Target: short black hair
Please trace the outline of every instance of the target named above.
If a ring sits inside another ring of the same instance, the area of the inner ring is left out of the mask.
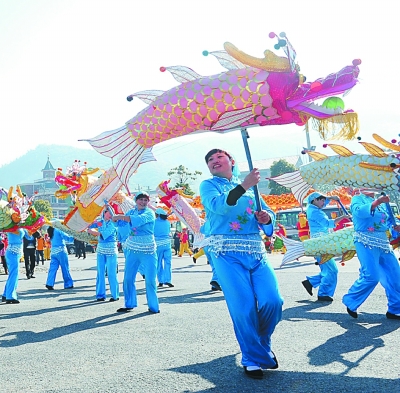
[[[210,150],[206,155],[205,157],[205,161],[207,164],[209,159],[213,154],[218,153],[223,153],[229,157],[232,161],[232,157],[227,151],[220,149],[215,148],[215,149]]]

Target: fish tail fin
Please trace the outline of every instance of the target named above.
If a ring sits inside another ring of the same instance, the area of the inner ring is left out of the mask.
[[[280,267],[283,267],[286,263],[291,262],[305,255],[305,251],[304,247],[303,242],[290,239],[283,236],[279,237],[282,239],[287,250],[282,260]]]
[[[296,172],[287,173],[273,177],[267,178],[268,180],[272,180],[281,185],[285,187],[290,188],[293,194],[298,201],[302,203],[307,194],[307,192],[311,189],[311,185],[307,183],[301,175],[300,171],[294,171]]]
[[[146,148],[138,144],[136,140],[132,136],[130,131],[124,126],[112,131],[105,132],[93,138],[82,140],[88,142],[96,151],[105,156],[112,158],[112,161],[117,174],[122,183],[128,188],[128,183],[130,178],[136,171],[140,164],[151,161],[156,161],[151,148]]]

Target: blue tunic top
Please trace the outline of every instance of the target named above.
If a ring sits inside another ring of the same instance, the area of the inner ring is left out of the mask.
[[[100,221],[102,225],[97,228],[101,236],[99,236],[99,240],[97,248],[97,253],[105,255],[112,255],[118,253],[117,246],[117,230],[114,224],[111,220],[107,221],[103,219]]]
[[[168,220],[165,220],[159,217],[155,218],[154,233],[156,244],[157,246],[161,246],[170,245],[171,241],[170,240],[170,230],[171,226]]]
[[[391,251],[391,247],[385,231],[389,230],[389,225],[387,221],[388,217],[386,207],[382,204],[377,206],[375,210],[371,210],[374,199],[365,195],[361,194],[352,197],[350,209],[353,217],[354,231],[355,229],[354,240],[355,242],[359,242],[367,246],[380,248],[387,252]]]
[[[8,242],[8,246],[6,252],[9,252],[15,254],[22,254],[22,248],[23,238],[27,231],[23,229],[19,229],[17,230],[18,234],[13,233],[9,233],[7,234]]]
[[[317,236],[329,233],[329,228],[335,228],[335,222],[333,219],[329,219],[324,211],[318,207],[310,203],[307,208],[306,212],[307,218],[309,225],[310,233],[311,237],[317,237]]]
[[[74,238],[73,237],[68,235],[64,232],[54,227],[54,231],[53,236],[51,239],[51,254],[56,254],[63,251],[67,252],[66,251],[65,243],[68,242],[73,242]]]
[[[235,205],[231,206],[227,204],[228,195],[231,190],[240,184],[240,180],[233,176],[231,180],[214,176],[213,178],[203,181],[200,186],[200,193],[202,202],[205,209],[208,223],[210,236],[209,251],[213,252],[217,254],[230,251],[250,254],[265,254],[265,248],[262,242],[260,234],[261,226],[267,236],[272,236],[275,220],[275,215],[271,209],[261,200],[262,208],[268,212],[271,218],[270,224],[264,225],[260,225],[255,217],[256,204],[253,190],[249,188],[238,200]]]
[[[136,208],[130,210],[125,215],[130,217],[130,231],[129,236],[125,243],[125,248],[132,251],[148,254],[155,253],[156,247],[154,235],[155,213],[151,209],[147,208],[140,210]]]

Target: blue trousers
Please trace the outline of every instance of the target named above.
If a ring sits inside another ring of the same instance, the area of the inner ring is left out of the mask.
[[[64,283],[64,288],[72,287],[74,284],[70,273],[69,266],[68,256],[66,252],[60,252],[56,254],[51,253],[51,259],[47,279],[46,285],[50,286],[54,286],[55,281],[57,272],[59,267],[61,267],[62,274]]]
[[[360,264],[359,277],[354,283],[347,294],[343,296],[343,302],[351,311],[356,311],[361,304],[365,301],[380,281],[385,290],[388,301],[388,312],[395,314],[400,314],[400,267],[399,262],[393,252],[387,252],[375,247],[369,248],[358,242],[354,242]]]
[[[107,268],[107,273],[108,281],[112,298],[117,299],[119,298],[119,285],[117,275],[117,255],[106,255],[98,253],[97,256],[97,266],[96,289],[96,299],[106,298],[105,270]]]
[[[8,269],[9,274],[6,282],[4,290],[3,295],[7,300],[13,300],[11,299],[17,300],[17,295],[16,290],[18,285],[19,273],[19,262],[22,254],[17,254],[6,251],[6,258]]]
[[[270,368],[276,364],[271,355],[271,336],[281,318],[283,301],[279,291],[278,284],[274,271],[267,259],[266,254],[262,257],[257,259],[254,255],[250,255],[228,252],[222,255],[212,257],[220,284],[222,288],[233,324],[235,333],[242,353],[242,366],[258,366],[262,368]]]
[[[172,277],[172,267],[171,263],[172,259],[172,254],[171,247],[168,243],[168,245],[158,246],[157,249],[157,274],[158,282],[163,284],[166,283],[171,283]]]
[[[333,258],[323,264],[319,265],[320,270],[320,274],[313,276],[305,276],[314,288],[319,287],[318,292],[318,296],[328,296],[333,297],[337,285],[337,281],[338,271],[337,262]],[[322,259],[317,257],[317,263]]]
[[[136,275],[140,264],[142,261],[144,267],[146,295],[148,306],[150,311],[155,312],[159,312],[159,304],[157,294],[156,280],[157,262],[156,254],[149,254],[137,253],[127,249],[125,252],[126,260],[125,264],[123,288],[126,308],[132,308],[137,307],[137,298],[135,282]]]
[[[208,260],[212,270],[212,276],[210,282],[215,281],[219,284],[218,276],[216,270],[214,266],[213,258],[212,256],[213,254],[208,252],[207,247],[204,247],[204,252],[207,259]]]

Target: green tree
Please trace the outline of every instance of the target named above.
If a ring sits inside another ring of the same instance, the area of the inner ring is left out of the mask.
[[[296,167],[288,162],[284,159],[277,160],[279,161],[274,161],[270,169],[271,173],[271,177],[274,177],[283,174],[296,171]],[[269,181],[270,194],[275,195],[279,195],[287,193],[291,193],[290,189],[280,185],[273,181]]]
[[[51,206],[49,201],[41,199],[39,199],[34,201],[34,206],[37,212],[38,212],[49,220],[50,220],[53,218],[53,214]]]
[[[190,184],[196,180],[199,175],[202,175],[202,172],[195,170],[194,172],[190,172],[189,169],[182,165],[178,165],[180,166],[173,168],[167,173],[170,178],[176,182],[174,188],[181,188],[185,194],[190,195],[195,195],[190,186]]]

